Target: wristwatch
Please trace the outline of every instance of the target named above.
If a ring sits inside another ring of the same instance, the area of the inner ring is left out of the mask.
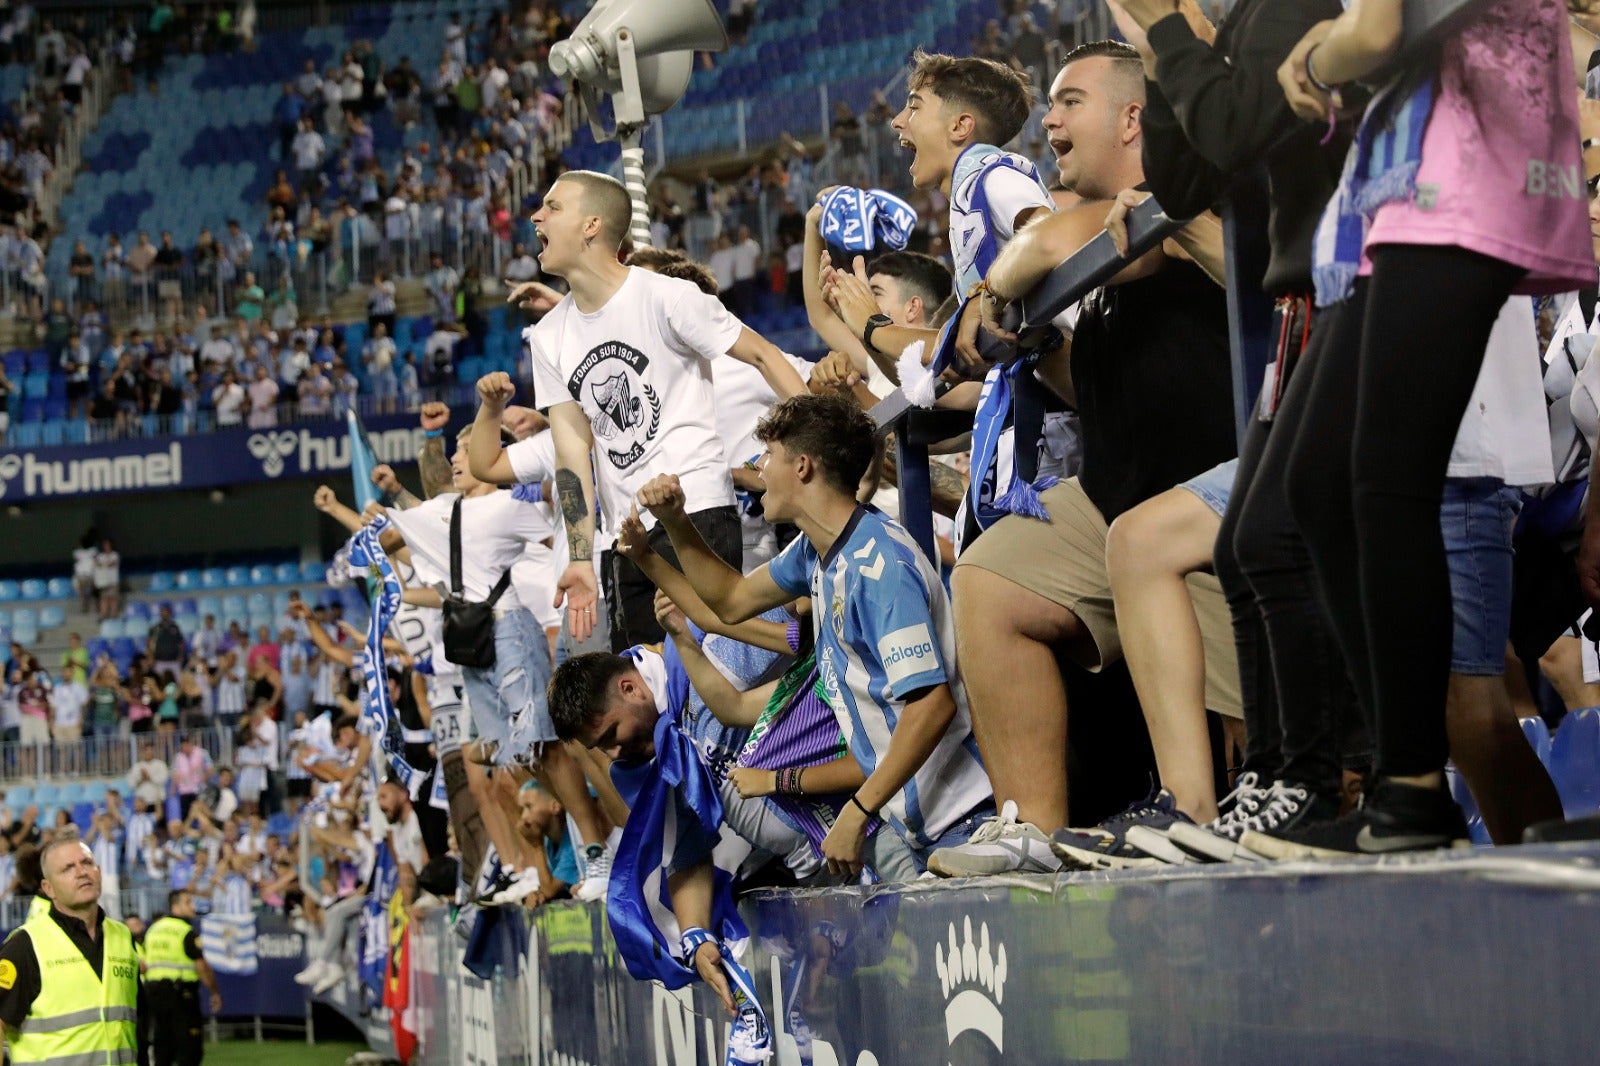
[[[877,313],[868,318],[862,334],[862,341],[865,346],[877,350],[871,341],[876,330],[881,327],[892,324],[892,319],[885,314]]]

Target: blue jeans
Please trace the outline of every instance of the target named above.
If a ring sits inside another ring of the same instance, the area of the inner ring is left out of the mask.
[[[547,640],[542,629],[527,609],[519,607],[497,614],[494,631],[496,662],[492,668],[461,667],[469,708],[480,739],[502,745],[507,740],[512,719],[526,709],[532,712],[536,740],[553,743],[556,736],[547,706],[547,688],[552,671]]]
[[[953,824],[925,848],[916,846],[897,833],[891,825],[885,824],[869,837],[863,849],[863,861],[883,882],[896,883],[917,880],[927,869],[927,856],[937,849],[958,846],[967,842],[983,822],[995,815],[993,804],[986,802],[967,816]]]
[[[1481,676],[1500,676],[1503,672],[1510,625],[1513,556],[1512,529],[1521,510],[1521,493],[1495,478],[1450,478],[1445,481],[1440,517],[1449,574],[1453,614],[1452,673]]]
[[[1178,486],[1195,494],[1220,517],[1226,512],[1239,467],[1239,459],[1234,457],[1190,479]]]

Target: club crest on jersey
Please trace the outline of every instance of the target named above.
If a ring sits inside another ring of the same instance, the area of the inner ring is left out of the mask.
[[[567,383],[569,390],[590,415],[590,424],[597,444],[619,470],[626,470],[640,460],[659,427],[661,414],[661,400],[642,376],[650,361],[643,353],[621,341],[609,341],[591,350],[580,363]]]
[[[830,606],[830,620],[836,637],[842,640],[844,631],[844,612],[845,602],[843,596],[837,595],[832,598]]]

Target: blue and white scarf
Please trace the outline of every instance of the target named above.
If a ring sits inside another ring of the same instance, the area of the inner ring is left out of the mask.
[[[1339,186],[1326,207],[1315,235],[1313,249],[1313,277],[1317,307],[1324,307],[1349,297],[1358,274],[1367,231],[1379,207],[1388,203],[1412,199],[1417,194],[1416,179],[1422,156],[1422,145],[1437,92],[1436,78],[1430,75],[1419,82],[1400,81],[1379,92],[1369,104],[1347,155]]]
[[[391,767],[414,801],[419,799],[428,775],[411,767],[404,756],[404,735],[397,713],[389,697],[383,639],[402,602],[401,583],[380,543],[381,533],[390,527],[389,518],[380,515],[351,538],[344,549],[352,573],[368,573],[374,580],[374,591],[365,645],[353,658],[363,677],[363,707],[359,725],[360,732],[373,737],[386,756]]]
[[[1002,438],[1013,430],[1009,418],[1013,411],[1015,393],[1021,375],[1031,374],[1038,360],[1037,354],[1028,354],[993,368],[986,375],[974,421],[969,499],[969,511],[980,530],[985,530],[1008,513],[1048,521],[1050,516],[1039,495],[1056,485],[1060,479],[1049,475],[1040,476],[1030,483],[1019,475],[1014,450],[1009,464],[1001,462]],[[1030,381],[1021,387],[1033,387]]]
[[[905,248],[918,220],[917,212],[903,199],[881,189],[864,189],[842,186],[833,190],[822,201],[821,235],[826,243],[844,248],[848,252],[870,252],[881,246],[897,252]]]

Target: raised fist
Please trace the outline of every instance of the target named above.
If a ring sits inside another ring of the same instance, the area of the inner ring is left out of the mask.
[[[420,424],[425,431],[431,432],[442,430],[447,426],[450,415],[449,407],[445,403],[438,401],[429,401],[420,407]]]
[[[666,521],[683,516],[685,510],[686,498],[677,475],[666,474],[657,476],[645,484],[638,492],[637,502],[646,508],[659,520]]]

